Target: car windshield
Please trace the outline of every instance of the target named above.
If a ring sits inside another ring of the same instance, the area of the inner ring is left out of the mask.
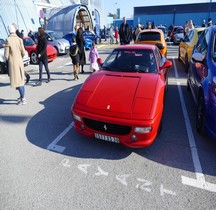
[[[24,44],[24,46],[31,46],[35,44],[35,43],[31,38],[27,38],[23,40]]]
[[[104,70],[116,72],[133,72],[138,73],[136,72],[145,73],[151,72],[149,73],[157,72],[157,69],[156,62],[154,54],[152,50],[148,50],[142,49],[141,50],[135,49],[115,49],[107,58],[104,63],[102,67],[102,70]]]
[[[184,32],[183,28],[178,28],[176,31],[176,33],[184,33]]]
[[[138,41],[161,41],[161,38],[160,33],[156,32],[153,32],[149,31],[151,32],[146,32],[140,33],[138,37]]]
[[[52,32],[48,32],[49,36],[53,39],[61,39],[62,38],[58,33]]]

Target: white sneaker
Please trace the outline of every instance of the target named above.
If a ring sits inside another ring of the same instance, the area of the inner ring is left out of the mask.
[[[17,104],[18,105],[25,105],[27,103],[25,98],[21,98],[23,99],[19,98]]]
[[[21,98],[23,99],[20,101],[22,101],[22,105],[28,104],[27,103],[25,98]]]

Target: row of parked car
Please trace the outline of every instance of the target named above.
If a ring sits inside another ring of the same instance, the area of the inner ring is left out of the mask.
[[[47,30],[45,30],[45,35],[47,39],[48,43],[47,48],[48,61],[50,62],[56,59],[58,55],[63,54],[67,54],[68,51],[72,42],[72,38],[76,36],[75,32],[71,32],[66,34],[62,37],[57,33],[53,31]],[[31,38],[27,36],[23,37],[23,40],[24,46],[26,50],[26,54],[23,60],[25,66],[29,65],[29,63],[35,64],[39,63],[38,62],[36,51],[37,45],[38,32],[33,32],[34,40]],[[93,41],[97,44],[101,43],[101,38],[95,34],[91,31],[84,31],[83,34],[85,41],[85,49],[87,50],[91,48]],[[4,49],[3,45],[6,41],[4,39],[0,39],[0,73],[4,73],[7,71],[6,62],[4,55]]]
[[[180,42],[178,52],[178,59],[184,63],[185,71],[188,75],[187,82],[187,87],[189,91],[191,91],[196,107],[196,127],[198,132],[202,134],[206,132],[212,137],[216,140],[216,26],[212,26],[205,28],[206,27],[195,28],[189,31],[186,37],[182,36],[176,43]],[[140,44],[155,44],[160,50],[162,55],[166,56],[167,50],[167,46],[164,34],[161,29],[153,29],[149,30],[144,30],[139,33],[135,42],[135,43]],[[173,42],[176,38],[176,34],[173,28],[173,33],[170,34],[171,38],[173,35]],[[177,26],[175,31],[179,31],[183,34],[182,27]]]
[[[191,93],[196,105],[196,125],[197,131],[201,134],[205,133],[205,131],[212,137],[216,140],[216,26],[211,26],[206,28],[198,28],[192,29],[189,33],[179,45],[179,52],[178,58],[183,62],[185,66],[185,70],[188,74],[187,83],[187,88]]]

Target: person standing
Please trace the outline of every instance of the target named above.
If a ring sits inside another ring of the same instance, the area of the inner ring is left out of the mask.
[[[16,31],[17,36],[23,40],[23,38],[24,34],[19,31],[18,26],[14,23],[11,24],[14,26],[14,27]],[[24,72],[26,79],[26,83],[24,84],[27,84],[28,83],[30,79],[30,75],[25,71]]]
[[[114,44],[114,35],[113,37],[114,32],[114,28],[113,24],[111,24],[109,34],[110,32],[110,43],[111,45]]]
[[[128,44],[130,43],[130,28],[128,24],[126,23],[126,19],[127,18],[123,17],[123,23],[121,25],[119,30],[120,42],[121,45]]]
[[[35,40],[32,30],[30,28],[28,35],[34,42]]]
[[[93,43],[91,49],[90,48],[89,58],[91,71],[98,71],[99,69],[99,67],[97,61],[99,57],[99,52],[98,54],[97,48],[95,43]]]
[[[81,26],[77,31],[76,38],[76,42],[79,48],[79,57],[80,55],[79,62],[80,60],[79,66],[81,66],[81,73],[84,73],[84,66],[86,63],[85,48],[84,49],[85,43],[85,41],[83,35],[83,30]]]
[[[6,40],[5,46],[5,50],[4,55],[8,63],[10,82],[10,84],[12,88],[16,88],[19,92],[20,96],[17,101],[17,105],[22,105],[26,104],[25,94],[24,81],[24,69],[23,58],[25,54],[25,49],[23,44],[23,40],[19,38],[16,34],[16,30],[14,26],[12,24],[8,26],[8,30],[10,34]]]
[[[74,36],[72,39],[72,43],[70,47],[70,52],[69,54],[72,60],[73,67],[74,79],[74,80],[79,79],[78,75],[79,71],[79,48],[76,42],[76,38]]]
[[[118,42],[119,36],[119,31],[117,25],[116,27],[115,34],[116,44],[120,43]]]
[[[38,30],[38,35],[39,33],[38,40],[37,51],[37,55],[39,62],[39,81],[34,84],[37,86],[38,86],[42,84],[42,75],[43,67],[44,65],[47,75],[47,79],[46,83],[49,83],[50,81],[50,74],[48,66],[47,48],[47,40],[45,36],[45,32],[43,28],[41,27],[39,27]]]

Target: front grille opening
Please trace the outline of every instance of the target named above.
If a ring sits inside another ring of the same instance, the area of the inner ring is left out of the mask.
[[[122,125],[112,124],[104,122],[94,120],[85,118],[83,119],[85,126],[86,126],[94,130],[95,130],[110,134],[124,135],[128,135],[131,131],[131,126],[126,126]]]

